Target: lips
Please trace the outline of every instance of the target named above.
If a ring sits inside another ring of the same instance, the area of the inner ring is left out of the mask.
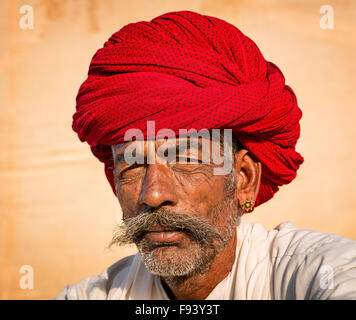
[[[146,237],[151,240],[157,242],[174,242],[178,240],[183,236],[183,232],[182,231],[172,230],[168,228],[165,228],[159,225],[156,224],[152,226],[147,230]]]
[[[146,235],[147,238],[153,241],[158,242],[175,242],[180,239],[183,235],[183,232],[179,231],[149,231]]]

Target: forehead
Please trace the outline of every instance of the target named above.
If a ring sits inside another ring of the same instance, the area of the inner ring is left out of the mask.
[[[147,148],[149,141],[151,146],[154,145],[155,149],[156,149],[163,145],[168,148],[179,147],[183,150],[186,148],[198,148],[199,150],[203,148],[203,146],[209,146],[209,149],[212,144],[221,144],[220,138],[211,137],[207,135],[203,136],[181,136],[169,138],[161,138],[153,140],[144,140],[130,141],[114,145],[112,145],[112,151],[116,154],[123,153],[128,146],[134,144],[139,145],[145,149]]]

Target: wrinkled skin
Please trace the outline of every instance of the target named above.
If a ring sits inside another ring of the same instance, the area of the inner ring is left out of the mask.
[[[239,150],[234,154],[233,171],[236,187],[234,193],[235,201],[235,208],[226,204],[226,175],[213,175],[214,164],[192,163],[170,163],[157,161],[153,164],[132,165],[125,162],[117,160],[131,142],[113,146],[114,166],[114,173],[117,196],[122,209],[124,219],[136,216],[145,211],[163,208],[169,211],[190,214],[210,223],[221,233],[227,227],[225,223],[231,223],[227,217],[232,216],[235,220],[244,213],[238,206],[246,200],[255,201],[259,188],[261,176],[261,164],[253,160],[245,149]],[[193,274],[178,280],[173,277],[161,277],[164,286],[169,296],[173,299],[205,299],[218,283],[224,279],[231,270],[235,258],[236,240],[236,227],[231,237],[220,251],[216,254],[208,268],[204,273]],[[193,250],[194,244],[188,234],[182,231],[177,245],[158,247],[154,253],[162,263],[174,263],[189,255],[189,250]],[[159,140],[149,143],[145,142],[145,156],[149,148],[157,149],[163,142]],[[220,213],[212,217],[213,209],[219,207]],[[197,155],[201,158],[201,149]]]

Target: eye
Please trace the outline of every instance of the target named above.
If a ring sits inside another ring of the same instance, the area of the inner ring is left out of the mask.
[[[123,179],[127,178],[132,177],[140,173],[146,166],[145,164],[139,164],[135,163],[130,166],[124,169],[120,172],[119,177]]]
[[[191,173],[191,172],[202,169],[204,165],[201,160],[193,158],[177,158],[176,163],[174,164],[172,164],[172,169],[176,171]]]

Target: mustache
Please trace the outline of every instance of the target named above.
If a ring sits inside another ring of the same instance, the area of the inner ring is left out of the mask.
[[[216,238],[220,239],[225,244],[225,240],[212,224],[193,215],[184,214],[167,211],[165,208],[161,208],[152,212],[144,212],[134,217],[124,219],[123,223],[115,227],[114,230],[112,239],[109,245],[109,248],[114,245],[119,245],[119,246],[136,243],[137,244],[141,241],[152,225],[158,225],[168,230],[166,231],[184,231],[195,241],[199,243],[209,243],[212,239]]]

